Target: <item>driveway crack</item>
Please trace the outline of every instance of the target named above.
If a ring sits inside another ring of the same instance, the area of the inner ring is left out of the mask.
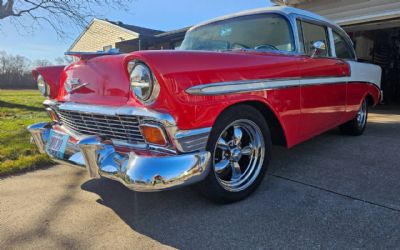
[[[310,184],[300,181],[289,178],[282,176],[274,174],[268,174],[271,176],[285,180],[299,184],[313,188],[317,189],[337,195],[355,200],[372,205],[398,212],[400,212],[400,209],[393,208],[385,205],[380,204],[366,200],[349,195],[340,193],[335,191],[330,190],[325,188]]]

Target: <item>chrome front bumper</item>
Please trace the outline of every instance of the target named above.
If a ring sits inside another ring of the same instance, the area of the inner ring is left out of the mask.
[[[200,151],[196,152],[172,155],[156,153],[148,151],[129,149],[120,150],[109,141],[105,141],[97,136],[89,136],[75,142],[68,141],[66,150],[69,154],[60,159],[46,151],[45,147],[52,127],[51,123],[39,123],[27,127],[32,136],[33,140],[38,147],[41,153],[47,153],[53,160],[64,164],[81,166],[86,168],[92,178],[96,178],[103,177],[119,181],[130,189],[144,192],[159,191],[189,185],[203,180],[208,173],[209,169],[210,153],[205,151]]]

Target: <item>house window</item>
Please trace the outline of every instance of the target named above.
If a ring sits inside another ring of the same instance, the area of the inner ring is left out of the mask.
[[[112,45],[106,45],[108,46],[103,46],[103,51],[108,51],[112,49]]]

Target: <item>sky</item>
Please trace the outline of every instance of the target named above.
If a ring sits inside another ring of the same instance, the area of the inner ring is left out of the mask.
[[[223,15],[245,10],[269,6],[270,4],[269,0],[172,0],[168,1],[162,0],[133,0],[132,7],[129,12],[105,9],[99,9],[99,14],[98,18],[106,18],[113,21],[121,21],[126,24],[135,25],[155,29],[168,31],[193,25],[209,19]],[[22,55],[32,60],[39,59],[43,59],[54,60],[54,58],[63,56],[64,53],[83,30],[71,27],[65,27],[68,37],[61,39],[57,37],[56,33],[52,30],[50,26],[44,25],[33,32],[26,32],[22,29],[17,29],[10,18],[0,20],[0,51],[5,51],[10,54],[17,54]]]

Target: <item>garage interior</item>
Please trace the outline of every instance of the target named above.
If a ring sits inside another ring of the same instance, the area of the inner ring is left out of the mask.
[[[400,19],[396,19],[367,23],[343,27],[350,36],[353,41],[359,61],[362,61],[379,65],[382,69],[382,79],[381,86],[384,93],[384,97],[383,104],[400,104]]]

